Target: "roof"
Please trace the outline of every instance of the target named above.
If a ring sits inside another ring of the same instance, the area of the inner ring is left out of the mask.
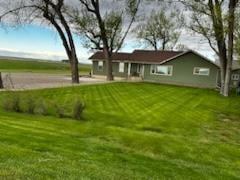
[[[112,58],[112,60],[128,60],[131,58],[129,58],[131,54],[132,53],[113,53]],[[103,60],[105,59],[103,51],[99,51],[95,53],[88,59],[93,60]]]
[[[188,53],[192,53],[198,56],[199,56],[205,60],[208,61],[216,66],[220,67],[212,61],[208,59],[200,54],[192,50],[184,51],[164,51],[144,50],[136,50],[131,53],[114,53],[112,59],[113,61],[116,60],[140,63],[149,64],[162,64],[169,61],[174,59],[180,56],[184,55]],[[105,60],[104,55],[105,54],[101,51],[98,51],[89,58],[91,60]]]
[[[137,62],[147,62],[145,61],[160,63],[170,58],[172,58],[178,55],[183,53],[183,51],[158,51],[142,50],[135,50],[132,54],[131,56],[131,60]]]
[[[240,69],[240,61],[234,60],[232,65],[233,67],[232,66],[233,70],[235,70]]]

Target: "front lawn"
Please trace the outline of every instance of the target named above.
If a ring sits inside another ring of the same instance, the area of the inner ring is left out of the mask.
[[[75,97],[80,97],[86,104],[86,109],[83,115],[84,120],[78,121],[67,119],[60,119],[53,116],[40,116],[6,112],[0,109],[0,179],[100,179],[225,179],[240,179],[240,98],[233,95],[228,98],[221,97],[215,90],[199,89],[143,83],[113,83],[110,84],[40,90],[21,92],[21,97],[24,98],[30,95],[37,99],[43,99],[50,104],[54,102],[65,105],[68,113]],[[0,93],[0,101],[3,101],[8,92]]]

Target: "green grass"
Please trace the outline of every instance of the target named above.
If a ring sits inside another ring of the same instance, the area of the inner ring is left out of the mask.
[[[68,73],[70,72],[70,68],[69,64],[60,62],[56,62],[31,60],[8,60],[0,59],[0,71],[3,72],[26,72],[45,73]],[[80,74],[88,74],[91,70],[91,65],[83,64],[79,64],[79,68]]]
[[[77,87],[40,90],[21,92],[21,97],[25,98],[30,94],[38,99],[44,99],[50,103],[60,103],[70,107],[78,95],[87,103],[83,121],[75,121],[67,119],[59,119],[52,116],[46,117],[0,111],[0,177],[20,179],[155,179],[240,179],[240,98],[233,95],[228,98],[221,97],[217,92],[211,90],[141,83],[111,83],[113,84],[83,86]],[[0,101],[4,100],[8,93],[0,94]],[[70,113],[70,108],[65,109]]]

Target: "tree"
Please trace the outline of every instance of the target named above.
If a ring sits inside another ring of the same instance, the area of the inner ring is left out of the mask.
[[[174,49],[180,51],[185,51],[189,50],[189,47],[183,44],[179,44],[175,45]]]
[[[122,46],[125,39],[130,30],[131,27],[135,20],[139,6],[141,0],[130,0],[122,1],[126,3],[124,10],[119,10],[115,9],[105,10],[104,15],[102,11],[101,6],[104,1],[94,0],[79,0],[84,9],[82,9],[83,15],[78,16],[79,10],[75,11],[75,18],[73,18],[73,22],[75,22],[77,29],[80,34],[83,34],[87,41],[87,45],[91,47],[92,49],[103,50],[106,61],[106,68],[107,80],[113,80],[112,67],[112,54],[118,52]],[[129,22],[125,29],[125,31],[123,30],[124,20],[129,20]]]
[[[235,17],[236,21],[236,26],[234,35],[235,41],[235,52],[236,56],[240,62],[240,20],[239,22],[240,16],[240,12],[238,12],[236,18]]]
[[[59,35],[61,39],[67,55],[70,63],[72,76],[72,83],[79,83],[79,79],[78,60],[72,33],[67,17],[67,13],[68,7],[64,0],[17,0],[13,1],[9,0],[1,1],[1,6],[4,7],[5,11],[0,17],[0,20],[6,19],[6,21],[13,20],[18,24],[23,23],[29,23],[38,21],[42,21],[46,22],[50,25],[55,28]]]
[[[142,23],[137,26],[134,30],[136,32],[137,36],[140,40],[145,40],[146,44],[153,48],[155,50],[160,50],[170,49],[172,50],[175,46],[179,38],[181,33],[181,29],[180,29],[184,24],[184,18],[182,14],[176,8],[175,10],[170,12],[166,11],[166,6],[162,6],[158,12],[153,11],[149,17]]]
[[[219,56],[221,75],[221,86],[220,93],[225,96],[229,96],[229,87],[231,74],[233,55],[234,44],[233,42],[235,23],[236,23],[235,19],[235,15],[237,10],[237,6],[239,2],[238,0],[223,0],[191,1],[184,0],[180,1],[192,12],[192,22],[190,27],[193,31],[202,35],[208,42],[210,46],[215,52]]]

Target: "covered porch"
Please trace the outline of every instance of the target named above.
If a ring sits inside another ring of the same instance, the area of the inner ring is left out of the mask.
[[[142,80],[144,77],[144,65],[142,64],[137,63],[133,63],[129,62],[128,65],[128,79],[132,80],[133,79],[137,79]]]

